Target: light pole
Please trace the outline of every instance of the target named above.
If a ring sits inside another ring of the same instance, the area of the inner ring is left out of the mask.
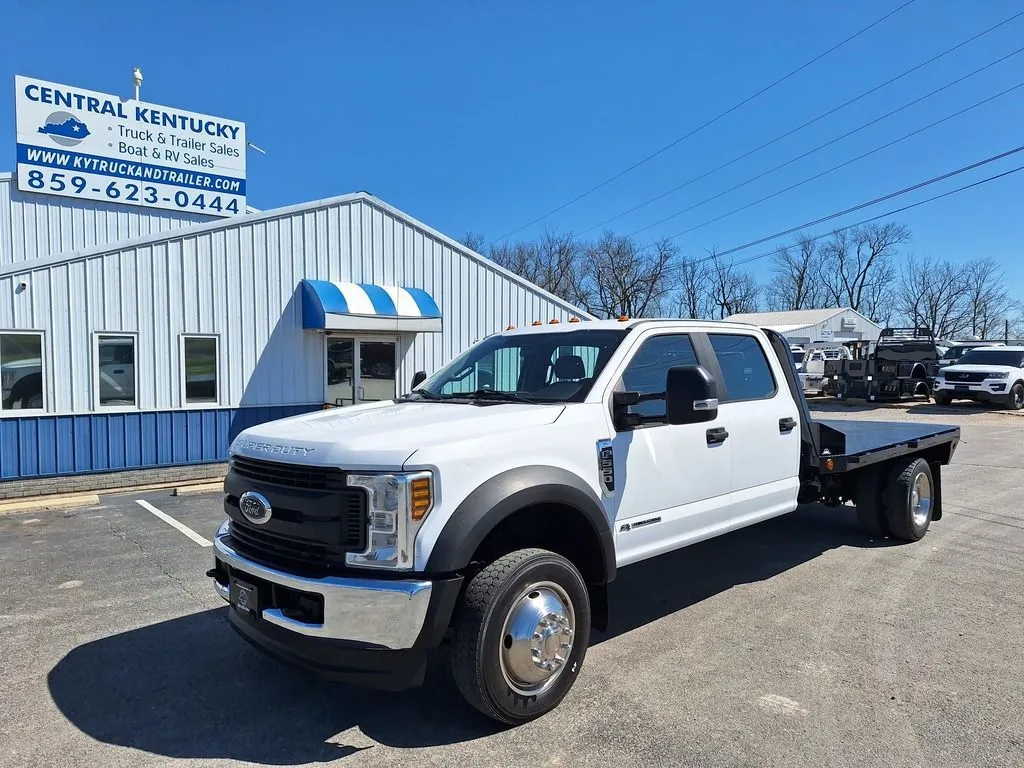
[[[143,80],[143,75],[141,69],[138,67],[134,67],[132,75],[135,89],[135,100],[139,102],[140,96],[140,90]]]

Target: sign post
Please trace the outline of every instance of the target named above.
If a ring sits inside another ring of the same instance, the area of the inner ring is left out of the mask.
[[[245,213],[246,199],[245,160],[246,139],[244,123],[113,96],[16,75],[17,172],[18,190],[151,208],[169,209],[213,216],[231,216]]]

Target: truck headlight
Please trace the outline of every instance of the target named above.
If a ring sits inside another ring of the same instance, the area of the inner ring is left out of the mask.
[[[421,524],[432,509],[434,493],[432,472],[424,471],[409,473],[370,473],[349,475],[347,482],[348,486],[363,488],[367,494],[367,543],[365,551],[346,554],[346,564],[354,566],[401,570],[410,570],[414,565],[414,549],[416,535]]]
[[[986,379],[1000,380],[1004,380],[1008,378],[1009,372],[990,372],[986,374]]]

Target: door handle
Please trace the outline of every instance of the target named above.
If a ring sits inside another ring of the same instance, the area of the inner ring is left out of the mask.
[[[786,417],[779,420],[779,427],[780,433],[787,433],[793,430],[797,425],[796,420],[790,417]]]
[[[723,443],[729,436],[727,431],[722,427],[717,427],[706,430],[706,441],[709,446]]]

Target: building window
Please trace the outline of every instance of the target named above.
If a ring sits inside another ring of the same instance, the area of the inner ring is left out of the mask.
[[[182,340],[182,366],[184,401],[185,405],[218,403],[218,339],[214,336],[184,336]]]
[[[136,339],[134,335],[120,334],[96,334],[96,366],[97,400],[101,408],[136,406]]]
[[[43,334],[36,332],[0,332],[0,383],[2,383],[2,410],[43,410],[45,405],[43,391],[44,372],[43,367]]]

